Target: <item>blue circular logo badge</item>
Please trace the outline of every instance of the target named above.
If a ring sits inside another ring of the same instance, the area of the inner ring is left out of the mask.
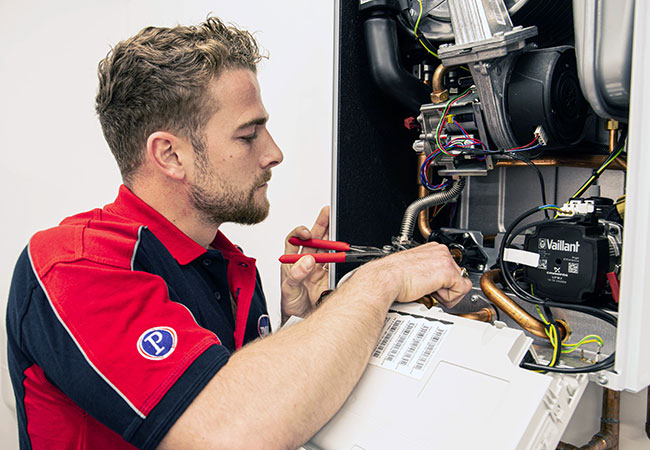
[[[161,360],[166,358],[172,354],[177,344],[177,336],[174,328],[161,326],[148,329],[139,337],[137,345],[138,351],[144,358],[152,360]]]
[[[258,322],[258,332],[261,337],[265,336],[269,334],[270,334],[271,328],[270,323],[270,319],[268,315],[264,314],[259,317]]]

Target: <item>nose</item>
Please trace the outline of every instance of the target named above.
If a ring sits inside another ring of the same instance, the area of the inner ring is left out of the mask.
[[[284,157],[282,152],[275,142],[270,133],[265,128],[265,132],[266,138],[264,144],[264,149],[260,163],[263,169],[267,170],[278,165],[282,162]]]

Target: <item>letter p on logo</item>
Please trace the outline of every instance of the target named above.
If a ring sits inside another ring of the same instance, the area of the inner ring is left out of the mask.
[[[159,327],[150,328],[139,337],[137,344],[138,351],[144,358],[152,360],[162,360],[172,354],[177,344],[177,336],[175,330],[170,327],[159,326]]]

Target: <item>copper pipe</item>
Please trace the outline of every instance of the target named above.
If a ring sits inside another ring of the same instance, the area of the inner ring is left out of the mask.
[[[420,233],[424,238],[425,240],[428,239],[432,231],[432,229],[429,223],[429,207],[421,211],[418,217],[418,226]],[[417,179],[418,187],[418,198],[424,198],[427,194],[427,190],[421,183],[420,176],[419,178],[420,169],[426,158],[426,155],[423,153],[418,153],[418,175]]]
[[[545,157],[535,159],[535,165],[540,166],[550,166],[581,167],[594,169],[600,167],[608,155],[606,156],[594,155],[590,155],[578,158],[569,156]],[[525,162],[517,160],[499,160],[494,164],[498,167],[519,166],[526,166]],[[624,158],[619,157],[609,165],[608,169],[623,170],[627,170],[627,164]]]
[[[446,311],[451,314],[459,317],[463,317],[468,319],[480,321],[485,322],[491,322],[496,316],[496,312],[491,306],[487,306],[477,311],[469,313],[456,314],[452,312]],[[431,295],[427,295],[415,301],[423,305],[428,309],[434,306],[438,306],[438,301]]]
[[[453,314],[460,317],[467,318],[473,320],[484,322],[491,322],[496,316],[496,312],[493,308],[488,306],[481,309],[477,311],[469,313],[457,314]]]
[[[620,392],[611,390],[605,388],[603,392],[603,401],[600,431],[594,435],[589,442],[581,447],[577,447],[570,444],[560,442],[556,450],[618,450],[619,446],[620,424]]]
[[[444,86],[444,77],[451,68],[452,67],[447,67],[440,63],[436,69],[433,74],[431,83],[432,87],[431,99],[434,104],[443,103],[449,99],[449,95],[447,90]]]
[[[609,148],[610,152],[615,148],[617,139],[617,134],[618,134],[616,129],[612,129],[609,133]]]
[[[496,285],[497,282],[502,282],[500,269],[494,269],[485,273],[480,280],[480,286],[483,292],[488,298],[492,302],[509,316],[520,326],[536,336],[548,339],[545,330],[545,324],[534,318],[522,308],[500,289]],[[567,324],[563,321],[557,320],[558,326],[562,340],[567,336],[568,330]]]

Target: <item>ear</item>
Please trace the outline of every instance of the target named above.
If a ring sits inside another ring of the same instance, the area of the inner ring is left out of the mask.
[[[148,136],[147,142],[147,158],[152,162],[153,166],[165,175],[175,180],[181,180],[185,178],[186,174],[186,170],[190,161],[192,149],[191,145],[187,139],[181,138],[171,133],[163,131],[157,131]]]

